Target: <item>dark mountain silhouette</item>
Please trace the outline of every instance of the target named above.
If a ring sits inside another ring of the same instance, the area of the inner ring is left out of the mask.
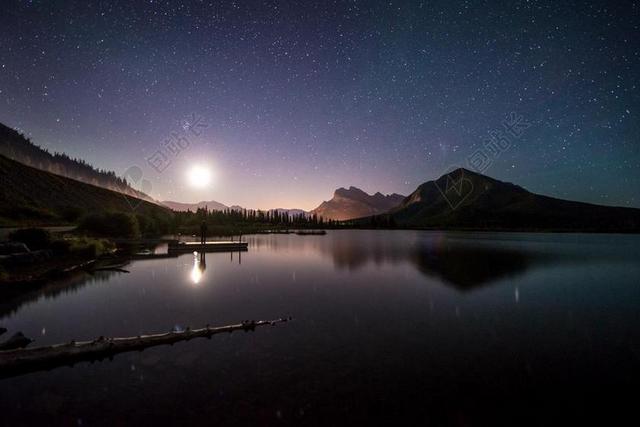
[[[144,215],[154,218],[170,218],[171,210],[144,200],[34,168],[0,155],[0,225],[11,225],[35,224],[39,225],[67,223],[74,222],[87,213],[106,212],[120,212]]]
[[[125,179],[119,177],[112,171],[97,169],[80,159],[73,159],[63,153],[51,153],[35,144],[19,132],[0,123],[0,154],[7,158],[41,170],[104,188],[147,200],[156,203],[150,196],[131,187]]]
[[[519,186],[501,181],[461,168],[442,176],[434,181],[429,181],[421,185],[398,206],[390,212],[396,225],[403,227],[457,228],[504,230],[564,230],[636,232],[640,231],[640,209],[604,206],[559,199],[532,193]]]
[[[404,196],[398,194],[384,195],[378,192],[373,195],[370,195],[363,191],[353,186],[348,189],[340,188],[335,191],[332,199],[324,202],[310,212],[310,214],[314,214],[325,219],[340,220],[344,220],[382,214],[397,206],[404,200]]]

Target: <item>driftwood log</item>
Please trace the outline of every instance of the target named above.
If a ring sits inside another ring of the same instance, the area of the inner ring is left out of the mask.
[[[66,343],[47,346],[0,351],[0,379],[12,377],[43,370],[48,370],[63,366],[71,366],[78,362],[102,360],[106,358],[112,359],[114,355],[125,352],[136,351],[141,351],[147,348],[166,344],[171,345],[177,342],[190,340],[196,338],[210,338],[214,335],[222,333],[229,333],[240,330],[246,331],[252,331],[261,326],[273,325],[291,320],[291,318],[282,318],[274,320],[244,321],[242,323],[216,327],[207,326],[199,329],[187,329],[183,331],[173,331],[161,334],[145,335],[135,337],[113,338],[100,337],[92,341],[73,341]]]

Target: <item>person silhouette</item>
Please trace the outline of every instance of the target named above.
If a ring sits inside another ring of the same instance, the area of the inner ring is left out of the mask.
[[[205,245],[206,241],[207,225],[205,221],[202,221],[201,226],[200,224],[201,240],[201,244]]]

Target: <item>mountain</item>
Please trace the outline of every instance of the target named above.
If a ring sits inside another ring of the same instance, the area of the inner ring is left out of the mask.
[[[310,212],[310,214],[314,214],[325,219],[344,220],[370,216],[385,213],[399,205],[403,201],[405,197],[398,194],[384,195],[379,192],[371,195],[353,186],[348,189],[340,188],[335,191],[332,199],[324,202]]]
[[[170,201],[162,201],[161,204],[175,211],[190,211],[194,212],[198,209],[202,209],[206,208],[211,211],[215,210],[220,211],[224,210],[229,209],[229,207],[221,203],[211,200],[213,201],[202,201],[195,203],[185,203]]]
[[[121,212],[138,214],[167,219],[171,217],[170,210],[144,200],[31,167],[0,155],[0,225],[20,225],[33,224],[37,225],[71,223],[86,213],[107,212]]]
[[[573,201],[569,201],[532,193],[517,185],[501,181],[461,168],[446,174],[434,181],[429,181],[421,185],[390,213],[396,225],[405,227],[469,228],[473,229],[510,230],[545,230],[633,232],[640,232],[640,209],[603,206]]]
[[[93,185],[102,187],[107,189],[150,201],[156,203],[150,196],[131,187],[125,179],[119,177],[112,171],[97,169],[79,159],[73,159],[62,153],[51,153],[35,144],[19,132],[0,123],[0,154],[7,158],[35,168]]]

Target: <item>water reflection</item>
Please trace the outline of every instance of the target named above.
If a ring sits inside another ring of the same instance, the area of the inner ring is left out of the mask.
[[[0,286],[0,319],[13,315],[25,306],[36,303],[43,299],[47,300],[54,299],[79,291],[86,286],[97,283],[107,282],[115,275],[120,274],[113,271],[99,271],[91,274],[84,271],[79,271],[60,279],[50,281],[43,286],[36,284],[31,285],[27,284],[10,287],[4,287]]]
[[[410,254],[409,259],[418,270],[425,275],[438,277],[446,284],[450,285],[461,291],[467,291],[478,287],[485,286],[502,279],[509,277],[513,277],[523,274],[536,263],[544,263],[552,260],[549,256],[534,253],[523,250],[488,248],[464,246],[439,246],[437,247],[419,247]]]
[[[129,336],[170,330],[174,325],[195,326],[234,323],[240,320],[292,315],[297,321],[281,328],[134,353],[91,365],[86,364],[0,381],[0,424],[49,424],[73,413],[87,424],[112,424],[124,419],[133,424],[258,424],[307,425],[336,420],[352,425],[382,424],[380,413],[389,417],[389,424],[424,418],[425,410],[443,418],[427,420],[439,425],[476,414],[467,425],[518,425],[524,413],[543,424],[555,414],[544,403],[572,404],[571,415],[602,402],[585,403],[585,397],[626,391],[628,385],[637,383],[639,330],[640,274],[639,236],[489,233],[445,233],[414,231],[331,231],[325,236],[250,236],[249,251],[241,255],[225,253],[188,254],[132,261],[129,274],[110,274],[107,281],[36,299],[0,320],[1,325],[12,331],[21,331],[43,345],[107,336]],[[486,407],[489,414],[512,413],[512,418],[478,420]],[[0,292],[0,307],[5,311],[16,304],[4,305]],[[194,266],[199,285],[190,280]]]
[[[193,266],[190,275],[191,282],[195,285],[198,285],[202,279],[203,276],[206,269],[206,257],[205,252],[193,252]]]
[[[589,257],[574,255],[566,252],[566,247],[561,253],[551,245],[516,245],[494,241],[488,242],[466,237],[452,237],[442,233],[414,235],[409,239],[407,234],[398,235],[391,232],[384,238],[371,239],[363,244],[362,239],[350,238],[349,234],[336,236],[318,244],[314,249],[333,259],[334,265],[337,269],[346,269],[353,271],[364,268],[371,263],[378,266],[385,264],[397,265],[406,262],[427,277],[439,279],[443,284],[451,286],[461,291],[468,291],[478,287],[486,286],[506,278],[522,275],[531,268],[545,265],[569,262],[584,262]]]

